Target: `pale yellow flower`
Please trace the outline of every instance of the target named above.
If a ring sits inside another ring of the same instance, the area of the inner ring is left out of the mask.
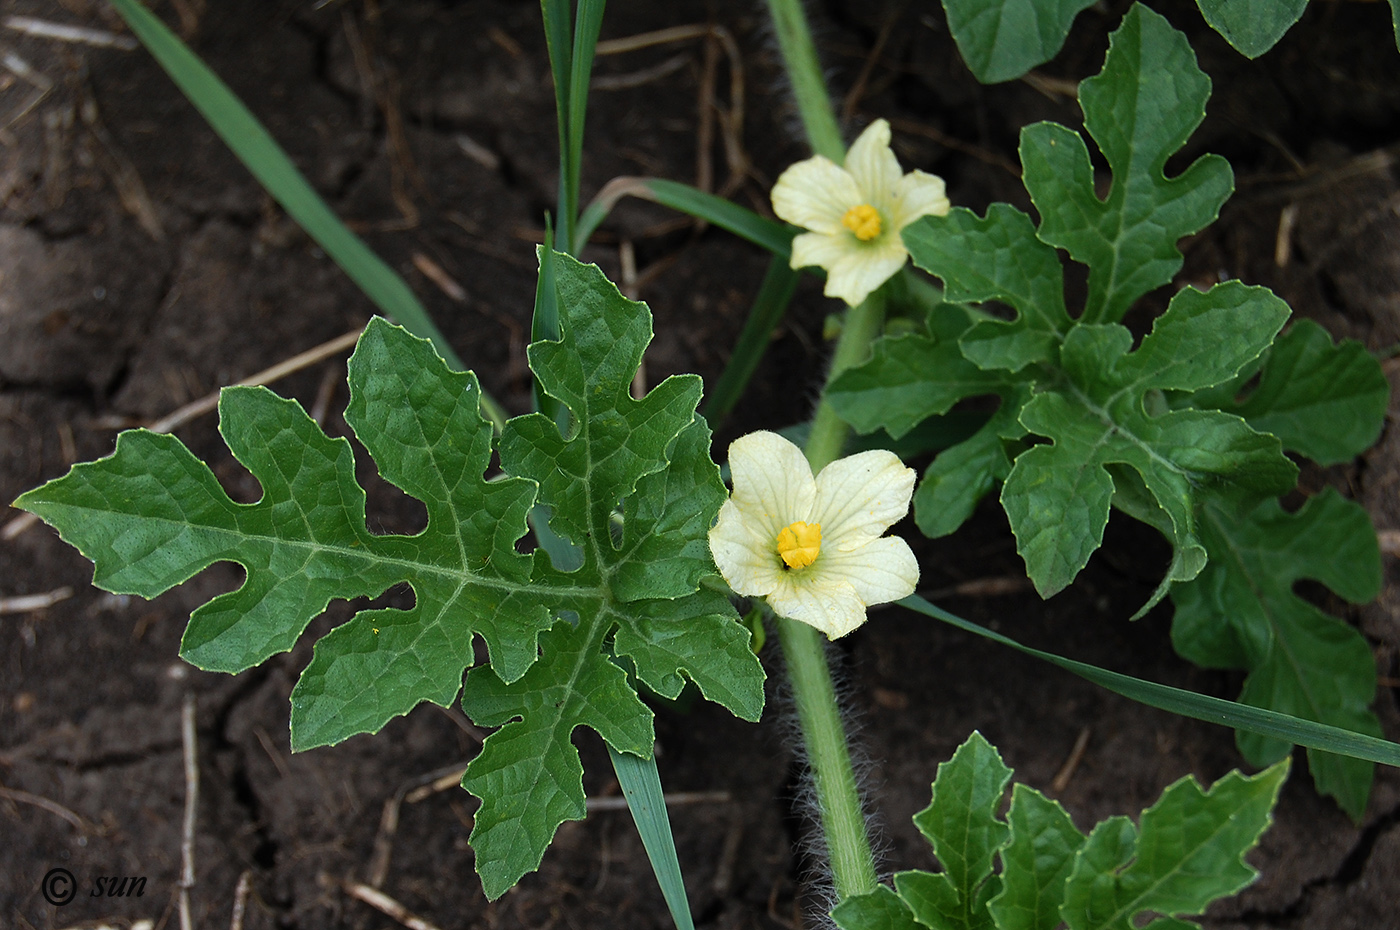
[[[828,272],[825,294],[855,306],[903,267],[908,255],[899,233],[910,223],[924,215],[945,215],[950,207],[942,178],[919,171],[904,174],[890,146],[890,126],[885,120],[875,120],[850,147],[844,168],[819,155],[792,165],[779,178],[771,194],[774,211],[783,220],[811,231],[797,235],[792,242],[791,267],[820,266]]]
[[[829,464],[815,478],[800,448],[773,432],[760,431],[741,437],[729,447],[729,461],[734,489],[709,534],[710,550],[722,575],[736,594],[764,598],[777,614],[810,624],[834,640],[864,623],[866,606],[890,602],[914,593],[920,570],[905,540],[881,535],[908,512],[916,476],[891,451],[869,450]]]

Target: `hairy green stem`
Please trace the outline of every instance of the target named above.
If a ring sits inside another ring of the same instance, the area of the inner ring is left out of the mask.
[[[879,885],[847,739],[821,637],[814,627],[780,616],[777,627],[814,784],[835,888],[839,899],[874,892]],[[766,0],[812,151],[842,165],[846,150],[822,75],[801,0]],[[850,308],[834,355],[827,383],[839,373],[863,360],[883,323],[886,297],[881,289],[857,307]],[[814,417],[805,452],[814,473],[841,456],[849,429],[825,400],[825,391]]]
[[[779,616],[777,627],[821,813],[823,832],[838,899],[874,892],[878,881],[844,729],[819,630],[799,621]]]
[[[878,880],[843,723],[819,631],[809,625],[786,618],[778,618],[778,631],[819,805],[826,845],[837,895],[841,899],[874,892]],[[829,379],[864,359],[874,336],[879,332],[884,317],[885,299],[882,291],[878,291],[860,305],[850,309],[834,355]],[[824,400],[819,405],[805,451],[814,472],[839,457],[849,430]]]
[[[814,152],[840,164],[844,161],[845,147],[822,74],[801,0],[766,0],[788,74],[807,136]]]

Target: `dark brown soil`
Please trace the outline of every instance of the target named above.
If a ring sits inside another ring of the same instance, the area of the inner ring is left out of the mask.
[[[173,921],[182,859],[182,704],[196,707],[199,791],[190,900],[196,927],[228,927],[241,900],[244,929],[398,926],[345,890],[369,879],[384,805],[474,754],[479,734],[457,713],[425,705],[376,736],[293,756],[287,744],[288,695],[312,641],[236,678],[198,672],[176,658],[187,612],[239,578],[223,565],[150,604],[93,590],[87,562],[40,525],[0,542],[0,598],[71,588],[72,596],[46,609],[0,616],[0,925],[42,928]],[[5,30],[0,45],[29,66],[0,72],[0,501],[110,451],[117,425],[141,423],[364,323],[372,306],[271,203],[144,52],[53,41]],[[489,390],[517,412],[529,405],[523,355],[534,286],[534,250],[557,185],[554,105],[537,4],[486,0],[260,0],[238,4],[180,0],[158,8],[249,104],[328,199],[409,282]],[[1299,312],[1384,354],[1400,341],[1400,78],[1385,3],[1316,3],[1279,49],[1250,64],[1203,28],[1193,3],[1155,4],[1190,33],[1218,94],[1186,157],[1211,149],[1232,159],[1240,188],[1217,226],[1188,242],[1183,282],[1235,277],[1271,286]],[[1060,798],[1083,829],[1109,814],[1135,813],[1187,772],[1212,781],[1240,763],[1228,731],[1141,708],[1040,663],[924,619],[886,610],[836,650],[890,870],[934,864],[908,818],[926,803],[934,770],[975,727],[995,743],[1020,779]],[[1079,111],[1063,88],[1097,70],[1123,1],[1083,14],[1063,54],[1033,81],[981,88],[962,69],[936,4],[830,2],[815,9],[825,64],[859,125],[878,115],[893,120],[902,162],[944,175],[954,202],[980,209],[996,198],[1027,205],[1014,169],[1018,127],[1043,117],[1073,124]],[[756,727],[708,706],[658,710],[659,764],[668,792],[723,792],[671,810],[697,924],[712,928],[811,926],[822,891],[807,879],[800,791],[781,696]],[[561,829],[540,870],[494,904],[484,900],[466,843],[474,801],[454,787],[402,803],[381,890],[438,927],[666,928],[670,923],[628,814],[604,809]],[[923,546],[924,587],[950,608],[1030,643],[1143,677],[1233,698],[1240,676],[1197,670],[1173,656],[1167,607],[1129,625],[1166,561],[1165,547],[1123,520],[1073,589],[1045,604],[1028,591],[1001,511],[986,505],[962,535]],[[1253,857],[1264,877],[1237,900],[1211,910],[1211,928],[1400,928],[1400,771],[1380,770],[1366,819],[1357,826],[1312,790],[1301,754],[1272,828]],[[766,260],[716,229],[697,233],[657,206],[624,202],[584,255],[618,278],[630,248],[659,333],[646,362],[650,383],[679,370],[719,376]],[[695,182],[698,151],[721,187],[730,173],[718,141],[702,151],[698,102],[708,82],[705,43],[692,40],[600,58],[586,147],[585,197],[617,174],[647,174]],[[761,207],[773,177],[804,152],[760,5],[716,0],[617,0],[606,11],[605,39],[686,23],[721,25],[739,44],[745,112],[742,148],[750,164],[730,196]],[[809,281],[774,340],[750,397],[717,438],[803,419],[820,381],[825,301]],[[1307,488],[1335,483],[1368,507],[1379,530],[1400,530],[1400,435],[1393,429],[1356,465],[1306,474]],[[1348,613],[1372,642],[1383,681],[1375,706],[1391,739],[1400,737],[1400,565],[1386,557],[1387,588],[1378,603]],[[279,391],[328,410],[327,429],[344,435],[344,354],[279,382]],[[112,11],[95,0],[2,0],[0,11],[99,29],[121,29]],[[257,492],[203,417],[177,432],[242,497]],[[370,476],[372,518],[388,531],[409,530],[422,511]],[[590,798],[619,794],[598,738],[580,732]],[[61,910],[42,899],[40,881],[55,866],[76,876],[80,897]],[[145,877],[141,897],[91,897],[101,876]],[[1297,207],[1287,261],[1274,262],[1280,213]],[[1082,733],[1088,745],[1060,789],[1050,787]],[[729,64],[717,46],[715,94],[729,101]],[[343,602],[312,626],[317,636],[350,614]],[[462,288],[455,296],[423,270],[435,267]]]

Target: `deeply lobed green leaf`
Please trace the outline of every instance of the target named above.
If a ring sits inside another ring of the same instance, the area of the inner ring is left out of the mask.
[[[1021,440],[1027,432],[1018,418],[1031,395],[1029,385],[1021,385],[1002,394],[1000,407],[970,438],[943,452],[930,464],[918,486],[913,500],[916,524],[927,537],[936,538],[953,533],[969,518],[979,501],[1010,474],[1014,457],[1026,446]]]
[[[1243,854],[1253,847],[1271,821],[1271,812],[1289,769],[1285,761],[1251,778],[1232,771],[1204,793],[1191,775],[1169,786],[1158,801],[1142,814],[1140,831],[1125,818],[1114,818],[1097,825],[1078,852],[1066,886],[1061,915],[1072,930],[1134,930],[1141,914],[1154,913],[1176,917],[1201,914],[1213,900],[1235,893],[1257,878],[1257,871],[1243,861]],[[1172,921],[1167,926],[1196,926],[1183,921]]]
[[[965,62],[981,83],[995,83],[1020,77],[1032,68],[1054,57],[1059,51],[1076,16],[1093,3],[1084,0],[943,0],[950,30]],[[1208,24],[1245,57],[1255,58],[1270,50],[1301,17],[1308,0],[1197,0],[1197,4]],[[1400,44],[1400,0],[1390,0],[1397,39]]]
[[[1169,281],[1183,261],[1176,242],[1214,219],[1233,182],[1223,160],[1207,155],[1172,179],[1163,167],[1201,121],[1210,86],[1185,39],[1154,13],[1134,5],[1114,35],[1103,70],[1080,86],[1086,127],[1108,162],[1110,184],[1099,185],[1084,138],[1061,125],[1039,124],[1022,133],[1024,180],[1040,215],[1040,225],[1007,204],[994,204],[983,218],[963,209],[910,224],[903,236],[915,263],[943,280],[946,305],[934,310],[926,332],[878,341],[868,362],[835,380],[828,395],[836,409],[860,430],[912,434],[939,416],[983,414],[970,436],[939,452],[920,483],[914,502],[917,524],[930,537],[953,532],[997,483],[1029,575],[1044,597],[1064,589],[1098,548],[1112,506],[1161,531],[1174,547],[1163,581],[1138,616],[1211,564],[1241,600],[1226,607],[1222,581],[1211,580],[1211,606],[1191,621],[1185,654],[1203,664],[1254,669],[1247,692],[1260,706],[1374,733],[1374,718],[1364,709],[1374,690],[1374,667],[1349,628],[1314,609],[1306,620],[1295,597],[1270,594],[1269,565],[1239,562],[1238,549],[1252,545],[1204,525],[1216,520],[1249,538],[1277,524],[1274,498],[1292,488],[1296,473],[1284,449],[1330,465],[1350,459],[1374,442],[1383,424],[1390,389],[1376,361],[1356,342],[1335,345],[1319,325],[1303,320],[1274,341],[1289,311],[1272,293],[1236,283],[1178,292],[1138,349],[1118,319],[1145,292]],[[1319,785],[1354,813],[1364,807],[1371,768],[1318,754]],[[1074,319],[1066,312],[1058,246],[1090,269],[1084,310]],[[1321,510],[1318,539],[1355,532],[1357,546],[1374,552],[1373,533],[1330,505]],[[1283,743],[1241,736],[1241,747],[1258,764],[1280,757]],[[1235,640],[1240,622],[1279,648],[1245,653]],[[1270,621],[1207,619],[1264,616]],[[1030,445],[1031,433],[1051,442]],[[1369,571],[1369,553],[1356,566]]]
[[[1328,488],[1293,514],[1285,513],[1276,501],[1266,501],[1244,516],[1210,507],[1205,510],[1201,528],[1215,557],[1197,579],[1171,591],[1176,610],[1172,630],[1173,644],[1181,655],[1205,667],[1243,668],[1249,672],[1240,701],[1375,736],[1382,734],[1378,719],[1368,708],[1375,692],[1376,682],[1371,649],[1357,630],[1294,594],[1294,585],[1303,578],[1318,581],[1354,604],[1376,598],[1381,588],[1380,553],[1367,511]],[[1371,763],[1309,749],[1310,768],[1319,791],[1331,795],[1356,819],[1363,814],[1375,766]],[[1291,747],[1282,741],[1237,731],[1240,749],[1253,764],[1266,764],[1286,756]]]
[[[1169,281],[1183,263],[1176,241],[1211,224],[1234,187],[1230,165],[1218,155],[1203,155],[1177,177],[1167,179],[1163,173],[1166,160],[1180,148],[1203,119],[1211,81],[1197,66],[1189,41],[1162,17],[1135,3],[1113,36],[1102,72],[1082,82],[1079,96],[1087,130],[1110,165],[1113,179],[1106,198],[1097,196],[1090,156],[1081,136],[1055,123],[1037,123],[1022,130],[1020,150],[1025,185],[1042,219],[1038,234],[1043,241],[1067,250],[1074,259],[1089,266],[1089,291],[1082,321],[1090,323],[1117,322],[1138,297]]]
[[[1187,928],[1198,925],[1180,918],[1199,915],[1216,899],[1237,892],[1258,875],[1243,859],[1270,823],[1271,812],[1289,768],[1285,761],[1251,778],[1233,771],[1204,792],[1190,775],[1169,786],[1155,804],[1141,814],[1140,828],[1121,815],[1101,822],[1086,838],[1059,803],[1024,785],[1015,784],[1005,822],[995,816],[1011,773],[994,749],[975,731],[950,761],[939,766],[930,808],[915,816],[916,823],[933,844],[943,872],[908,871],[896,874],[893,891],[884,885],[872,894],[846,899],[831,915],[843,930],[906,930],[913,927],[948,930],[984,927],[999,930],[1126,930],[1140,926],[1145,915],[1158,915],[1152,927]]]
[[[877,345],[870,362],[835,381],[830,394],[834,406],[861,431],[883,427],[896,434],[968,397],[996,393],[1002,400],[997,414],[969,440],[941,454],[927,472],[916,496],[916,519],[931,536],[953,531],[997,481],[1030,575],[1045,597],[1067,586],[1100,544],[1110,505],[1121,498],[1115,472],[1132,469],[1132,512],[1162,529],[1174,543],[1174,560],[1153,604],[1171,582],[1194,577],[1208,557],[1196,533],[1194,507],[1212,493],[1251,502],[1287,489],[1292,471],[1276,444],[1240,421],[1209,411],[1169,411],[1166,394],[1201,390],[1230,380],[1266,348],[1289,311],[1263,289],[1216,288],[1208,296],[1181,293],[1140,349],[1130,354],[1131,336],[1114,323],[1141,294],[1169,280],[1182,263],[1175,241],[1213,220],[1232,183],[1223,159],[1204,158],[1176,179],[1163,177],[1163,164],[1200,122],[1210,87],[1184,38],[1154,13],[1135,5],[1115,34],[1103,71],[1080,87],[1087,128],[1109,160],[1114,180],[1104,200],[1097,196],[1085,142],[1066,128],[1045,123],[1027,130],[1021,145],[1026,183],[1043,218],[1039,228],[1010,205],[994,204],[983,219],[965,210],[923,219],[903,232],[914,262],[944,280],[946,300],[957,303],[1001,302],[1016,312],[1011,321],[981,317],[952,338],[954,324]],[[1052,246],[1061,246],[1090,267],[1089,301],[1077,322],[1066,313],[1060,258]],[[1026,431],[1055,440],[1022,452]]]
[[[1076,16],[1092,4],[1089,0],[943,0],[950,30],[965,62],[981,83],[995,83],[1016,78],[1058,54]],[[1270,50],[1301,17],[1308,0],[1196,0],[1205,20],[1242,54],[1253,59]],[[1390,0],[1397,38],[1400,42],[1400,0]]]
[[[1116,487],[1108,466],[1121,463],[1136,471],[1153,502],[1168,518],[1158,524],[1170,536],[1177,554],[1169,579],[1186,581],[1204,566],[1207,552],[1198,535],[1196,508],[1207,499],[1220,499],[1231,505],[1249,505],[1292,488],[1297,472],[1274,437],[1255,432],[1242,419],[1213,411],[1184,410],[1149,412],[1153,397],[1167,391],[1192,391],[1228,380],[1266,349],[1290,311],[1267,290],[1229,282],[1204,293],[1189,289],[1180,291],[1135,352],[1129,331],[1117,324],[1075,326],[1061,350],[1062,377],[1034,396],[1021,412],[1020,421],[1031,432],[1050,437],[1054,444],[1036,446],[1017,458],[1000,495],[1030,576],[1046,598],[1068,585],[1100,543]]]
[[[669,379],[638,401],[629,388],[651,330],[647,308],[622,297],[597,269],[555,254],[562,340],[531,345],[529,357],[545,390],[569,408],[577,428],[566,438],[548,417],[533,415],[510,420],[498,446],[505,477],[485,479],[493,447],[474,375],[451,373],[426,343],[378,319],[368,326],[349,364],[351,399],[346,418],[386,479],[425,504],[429,524],[415,536],[375,535],[365,525],[365,501],[347,440],[328,438],[297,405],[260,388],[229,388],[222,397],[220,427],[231,450],[261,484],[264,496],[253,505],[232,503],[208,469],[173,438],[136,430],[120,436],[115,453],[25,495],[16,503],[37,513],[95,562],[95,582],[110,590],[153,597],[218,561],[236,561],[247,570],[244,585],[194,611],[181,653],[199,667],[236,672],[287,649],[332,599],[374,595],[403,582],[415,593],[412,609],[363,610],[322,638],[292,695],[293,747],[301,750],[373,731],[426,699],[446,706],[461,690],[465,709],[482,725],[500,726],[468,769],[463,784],[483,801],[471,836],[486,893],[495,898],[538,863],[559,822],[584,815],[579,759],[569,737],[579,724],[595,728],[615,751],[644,755],[652,750],[651,714],[637,697],[617,656],[654,692],[675,697],[687,679],[747,720],[761,713],[763,674],[728,599],[698,584],[711,568],[705,534],[726,493],[708,453],[709,431],[694,413],[700,387],[694,375]],[[580,548],[582,566],[563,572],[543,553],[515,551],[536,502],[553,513],[551,527]],[[490,660],[464,676],[478,634]],[[624,529],[615,540],[612,525],[620,507]]]
[[[914,816],[914,823],[929,841],[944,870],[937,875],[913,870],[895,875],[895,889],[921,923],[927,926],[974,930],[993,926],[987,903],[1001,887],[1000,880],[992,876],[994,855],[1007,840],[1009,828],[995,816],[1012,770],[1004,765],[996,749],[975,731],[948,762],[939,765],[929,806]]]
[[[1358,631],[1293,594],[1292,587],[1302,577],[1320,581],[1354,604],[1369,601],[1379,592],[1379,549],[1366,512],[1328,490],[1289,515],[1271,500],[1243,514],[1210,506],[1203,511],[1204,539],[1214,558],[1200,579],[1172,593],[1177,609],[1172,635],[1178,652],[1201,665],[1249,670],[1242,701],[1372,735],[1379,733],[1377,718],[1367,709],[1375,690],[1374,662]],[[1371,445],[1380,433],[1389,401],[1389,386],[1378,362],[1356,341],[1335,345],[1319,324],[1303,319],[1292,326],[1259,361],[1217,388],[1192,394],[1191,403],[1242,415],[1253,428],[1278,435],[1284,447],[1330,465],[1350,459]],[[1374,770],[1370,763],[1310,750],[1310,765],[1318,790],[1334,797],[1352,817],[1362,816]],[[1239,732],[1240,748],[1254,764],[1265,764],[1287,754],[1287,742]]]

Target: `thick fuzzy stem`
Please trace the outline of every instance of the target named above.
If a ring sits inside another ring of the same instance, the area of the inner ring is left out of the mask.
[[[875,891],[877,876],[844,729],[819,631],[799,621],[778,617],[778,630],[820,811],[827,852],[838,900]]]
[[[801,0],[766,0],[788,74],[807,136],[814,152],[840,164],[844,162],[845,148],[822,74]]]
[[[812,772],[835,889],[839,899],[875,891],[878,880],[845,731],[821,637],[816,628],[785,618],[778,618],[778,630],[810,768]],[[842,165],[846,150],[822,75],[801,0],[766,0],[812,151]],[[862,361],[883,323],[885,304],[884,292],[878,290],[859,306],[850,308],[832,362],[828,382],[842,371]],[[850,429],[823,398],[814,417],[805,452],[814,473],[840,456]]]
[[[877,875],[844,728],[820,635],[815,628],[794,620],[779,617],[778,630],[816,792],[835,888],[839,899],[875,891]],[[851,308],[833,359],[830,378],[862,360],[881,326],[884,313],[884,294],[878,291],[858,307]],[[849,429],[823,400],[818,408],[805,452],[814,472],[840,456]]]

